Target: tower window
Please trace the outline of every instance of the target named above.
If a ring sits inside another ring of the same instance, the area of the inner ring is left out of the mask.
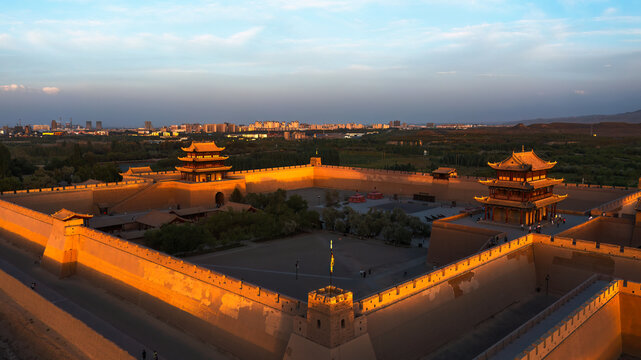
[[[319,328],[320,330],[321,325],[321,321],[319,320],[317,320],[317,328]]]
[[[345,328],[345,320],[343,319],[341,319],[341,328]]]

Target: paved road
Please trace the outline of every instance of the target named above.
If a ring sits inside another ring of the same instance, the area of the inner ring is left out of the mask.
[[[77,276],[64,279],[59,279],[42,268],[38,263],[38,257],[28,252],[10,245],[6,240],[0,238],[0,268],[17,279],[28,285],[35,281],[37,285],[36,291],[104,336],[112,341],[135,357],[140,358],[141,350],[146,348],[148,360],[152,358],[152,351],[157,349],[160,359],[229,359],[231,356],[222,352],[211,345],[202,342],[163,322],[141,308],[127,301],[121,299],[93,285],[88,281]]]

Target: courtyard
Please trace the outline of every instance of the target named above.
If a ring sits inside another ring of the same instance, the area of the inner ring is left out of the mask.
[[[189,257],[187,261],[284,294],[307,302],[307,293],[329,284],[330,239],[332,240],[335,263],[332,284],[353,291],[355,299],[364,297],[431,270],[432,266],[426,264],[427,249],[416,247],[396,247],[384,244],[381,240],[365,240],[325,231],[317,231],[285,238],[263,242],[244,242],[245,246],[224,251]],[[367,272],[366,278],[361,276],[361,271]],[[298,262],[298,277],[296,266]]]

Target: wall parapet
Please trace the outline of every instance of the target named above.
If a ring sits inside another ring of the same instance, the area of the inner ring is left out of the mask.
[[[82,226],[78,233],[82,236],[127,253],[176,272],[222,289],[248,299],[289,314],[298,315],[304,314],[306,309],[301,301],[282,295],[278,293],[206,268],[190,263],[146,247],[113,236],[93,229]]]
[[[31,218],[42,222],[50,225],[53,224],[53,219],[50,215],[39,212],[4,200],[0,200],[0,207],[5,209]]]
[[[581,305],[570,314],[537,340],[524,351],[516,357],[517,359],[530,360],[544,359],[548,355],[560,344],[589,319],[594,314],[602,308],[613,298],[618,294],[621,286],[621,280],[613,280],[610,284]]]
[[[527,235],[480,252],[458,261],[435,270],[427,274],[423,275],[382,291],[358,301],[355,306],[357,314],[367,314],[385,307],[404,299],[417,294],[431,287],[454,278],[464,273],[507,254],[524,248],[532,243],[532,234]]]
[[[615,210],[624,205],[628,204],[641,198],[641,191],[637,191],[633,193],[623,196],[596,207],[590,210],[590,213],[594,215],[600,215],[601,213],[608,212]]]
[[[91,184],[76,185],[42,188],[28,189],[5,191],[0,192],[0,196],[15,195],[19,195],[50,192],[73,191],[89,189],[94,189],[111,188],[124,186],[143,183],[149,182],[152,180],[144,179],[136,180]]]
[[[231,175],[238,175],[250,173],[256,173],[274,171],[290,169],[303,168],[313,167],[312,165],[308,164],[304,164],[302,165],[298,165],[279,167],[271,168],[253,169],[245,170],[241,170],[230,172],[228,173]]]
[[[604,243],[590,241],[564,237],[554,236],[550,236],[542,234],[531,234],[534,243],[539,243],[547,245],[581,251],[588,251],[594,253],[600,253],[606,255],[632,259],[636,260],[641,259],[641,249]]]
[[[606,278],[604,276],[595,274],[563,296],[551,305],[526,322],[489,348],[475,358],[475,360],[485,360],[490,359],[514,341],[526,333],[544,319],[556,311],[575,296],[587,288],[598,280]]]

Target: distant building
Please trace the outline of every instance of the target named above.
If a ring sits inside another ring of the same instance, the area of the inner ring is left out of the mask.
[[[101,130],[103,129],[102,122],[103,121],[96,121],[96,130]]]
[[[144,121],[145,125],[144,126],[145,130],[150,131],[152,131],[153,130],[152,123],[151,121]]]
[[[86,121],[85,129],[88,130],[92,130],[92,121]]]
[[[58,124],[56,120],[51,120],[51,125],[50,130],[56,130],[58,128]]]
[[[50,130],[50,126],[45,124],[35,124],[37,125],[32,125],[33,132],[34,131],[48,131]]]

